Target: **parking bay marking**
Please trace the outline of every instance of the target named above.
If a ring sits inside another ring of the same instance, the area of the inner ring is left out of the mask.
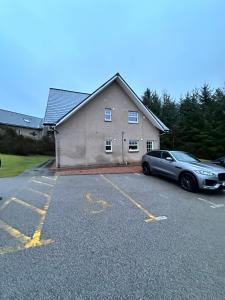
[[[7,206],[12,202],[12,201],[11,197],[10,199],[6,200],[0,208],[0,211],[4,210],[6,207]]]
[[[44,182],[34,179],[33,179],[30,181],[37,183],[45,185],[52,187],[54,186],[54,185]]]
[[[34,206],[31,204],[17,198],[13,197],[14,198],[11,198],[13,202],[15,202],[28,208],[32,210],[41,215],[45,214],[46,212],[45,210],[38,208],[35,206]]]
[[[51,180],[57,180],[57,177],[53,177],[43,176],[41,177]]]
[[[0,250],[0,255],[11,253],[22,250],[32,248],[39,246],[46,245],[53,243],[54,241],[50,239],[45,240],[41,240],[41,236],[44,223],[48,208],[49,208],[51,197],[49,194],[43,193],[43,196],[47,196],[47,200],[43,208],[44,209],[39,209],[34,206],[16,198],[11,198],[3,204],[3,205],[0,209],[1,210],[3,210],[10,202],[15,201],[34,210],[40,214],[40,220],[38,225],[32,236],[32,237],[27,236],[22,233],[16,228],[14,228],[1,220],[0,221],[0,229],[1,229],[9,234],[13,237],[19,240],[22,244],[16,245],[18,246],[8,247],[1,247]]]
[[[210,201],[199,197],[198,199],[197,197],[197,199],[210,205],[211,208],[219,208],[224,207],[224,204],[216,204]]]
[[[48,198],[51,196],[49,194],[36,190],[32,188],[26,188],[26,190],[29,190],[33,192],[37,193],[46,197]]]
[[[0,229],[4,230],[5,231],[9,234],[17,239],[21,242],[23,243],[27,243],[31,238],[25,235],[18,230],[19,229],[14,228],[1,220],[0,221]]]
[[[147,217],[144,221],[147,223],[154,221],[158,221],[167,219],[167,217],[165,216],[158,216],[158,217],[151,213],[135,200],[112,181],[108,178],[102,174],[101,173],[101,177],[110,184],[118,191],[127,199],[135,206],[138,208],[147,215]]]
[[[106,201],[101,199],[97,199],[97,200],[93,198],[93,196],[89,193],[88,192],[85,196],[87,201],[91,204],[96,204],[101,206],[103,208],[99,210],[91,210],[90,212],[93,214],[97,214],[102,212],[107,208],[111,207],[112,205],[110,204]]]

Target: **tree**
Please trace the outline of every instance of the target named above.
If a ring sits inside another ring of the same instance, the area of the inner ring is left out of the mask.
[[[151,91],[150,89],[146,89],[145,93],[144,91],[144,96],[142,96],[143,104],[148,108],[155,114],[159,116],[160,115],[161,107],[161,101],[159,96],[156,91]]]
[[[182,150],[190,152],[202,158],[212,158],[225,155],[225,88],[217,88],[215,91],[211,89],[209,85],[205,84],[200,89],[189,92],[177,102],[173,100],[169,94],[164,92],[160,98],[157,93],[147,89],[144,94],[143,99],[143,103],[157,115],[170,130],[168,134],[161,135],[161,148]]]

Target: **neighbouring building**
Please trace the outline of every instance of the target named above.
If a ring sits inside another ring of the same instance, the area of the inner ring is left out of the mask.
[[[43,119],[41,118],[36,117],[23,114],[0,109],[0,125],[4,125],[13,128],[17,133],[17,134],[21,135],[25,137],[29,137],[35,139],[41,139],[44,133],[43,128]]]
[[[89,94],[50,88],[47,106],[44,121],[44,125],[53,126],[55,134],[56,167],[70,167],[111,165],[133,163],[139,163],[143,154],[152,149],[160,149],[160,135],[169,129],[154,114],[143,105],[142,101],[125,81],[119,73],[118,73],[92,93]]]

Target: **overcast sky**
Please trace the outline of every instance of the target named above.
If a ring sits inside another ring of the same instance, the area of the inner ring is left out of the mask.
[[[167,90],[172,96],[177,98],[186,92],[200,86],[207,81],[212,87],[224,86],[225,80],[225,0],[219,0],[120,0],[31,0],[0,0],[0,108],[42,117],[44,116],[49,87],[53,87],[85,92],[91,92],[118,71],[137,93],[140,97],[147,87],[160,91]]]

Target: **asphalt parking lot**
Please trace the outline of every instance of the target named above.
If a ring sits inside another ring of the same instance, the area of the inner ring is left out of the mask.
[[[9,179],[0,179],[0,188],[4,198],[0,203],[0,299],[225,299],[225,192],[191,194],[184,191],[173,182],[157,177],[147,177],[141,174],[83,175],[61,177],[39,174],[31,174],[26,176]]]

